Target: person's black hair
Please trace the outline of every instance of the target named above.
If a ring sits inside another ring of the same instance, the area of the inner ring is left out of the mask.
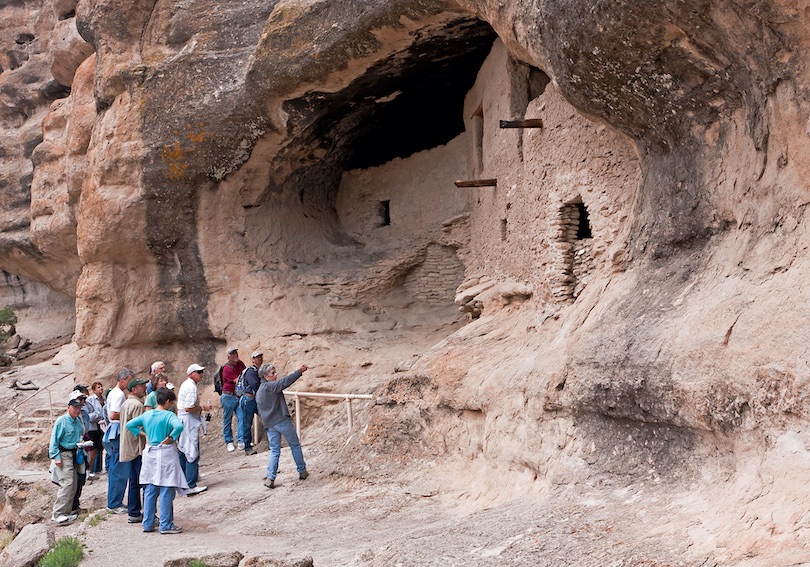
[[[176,400],[176,396],[174,392],[166,387],[156,389],[156,398],[157,404],[161,406],[165,406],[167,402],[171,402]]]

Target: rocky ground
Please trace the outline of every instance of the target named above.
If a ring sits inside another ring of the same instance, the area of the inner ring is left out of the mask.
[[[194,497],[177,498],[174,517],[185,533],[173,536],[142,532],[139,525],[129,525],[123,517],[96,510],[72,526],[56,529],[57,538],[74,534],[88,546],[84,567],[118,565],[124,556],[130,566],[154,566],[178,557],[203,557],[222,552],[238,551],[245,555],[297,560],[311,555],[315,565],[413,566],[422,565],[545,565],[622,566],[719,565],[710,555],[694,555],[685,532],[690,526],[666,523],[669,504],[654,498],[639,506],[645,490],[605,492],[582,487],[570,487],[553,496],[534,490],[517,493],[509,486],[491,491],[474,484],[447,489],[425,488],[431,484],[454,483],[453,472],[421,464],[397,478],[356,479],[343,477],[329,466],[330,455],[320,450],[313,440],[305,448],[312,475],[305,481],[298,481],[288,451],[283,454],[278,487],[272,491],[261,486],[267,456],[266,443],[255,457],[227,453],[222,445],[205,447],[202,468],[209,491]],[[106,485],[102,480],[87,487],[87,501],[101,506]]]
[[[780,550],[766,543],[738,550],[740,539],[718,537],[718,516],[734,517],[734,510],[707,512],[705,494],[693,481],[665,486],[655,480],[618,484],[615,478],[595,476],[574,483],[554,475],[536,477],[524,471],[498,469],[499,464],[480,459],[471,462],[451,456],[433,459],[356,463],[344,468],[346,439],[345,418],[341,413],[327,419],[334,421],[329,427],[312,426],[304,432],[304,450],[311,475],[306,481],[299,481],[288,449],[283,449],[277,488],[270,490],[262,485],[268,455],[266,439],[258,445],[258,455],[227,452],[220,433],[221,413],[215,410],[203,443],[201,468],[208,491],[197,496],[176,498],[175,521],[185,530],[179,536],[142,532],[140,525],[106,512],[106,476],[86,486],[81,504],[90,511],[72,525],[52,528],[56,539],[76,535],[87,547],[83,567],[119,565],[160,566],[171,560],[212,557],[217,554],[238,552],[244,556],[296,561],[311,557],[316,566],[526,565],[616,567],[808,565],[795,546]],[[44,436],[20,448],[11,443],[0,449],[0,470],[4,498],[3,519],[6,524],[48,523],[55,488],[48,480],[40,446],[47,442]],[[39,377],[58,400],[72,387],[71,360],[73,349],[68,344],[55,358],[18,369],[14,376]],[[0,396],[12,407],[21,393],[0,387]],[[357,407],[357,424],[363,424],[363,407]]]

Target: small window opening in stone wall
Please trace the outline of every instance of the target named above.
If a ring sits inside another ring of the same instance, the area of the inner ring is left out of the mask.
[[[552,262],[553,276],[551,280],[552,294],[556,300],[564,302],[574,301],[586,286],[594,269],[594,263],[592,255],[592,244],[593,238],[588,211],[580,197],[561,206],[551,218],[549,224],[553,241]]]
[[[501,218],[500,229],[501,241],[505,241],[507,240],[508,232],[508,220],[504,217],[502,220]]]
[[[378,226],[382,227],[385,226],[390,226],[391,222],[390,215],[390,200],[384,200],[379,202],[378,214],[379,216],[379,222]]]
[[[474,175],[478,175],[483,171],[484,165],[484,149],[483,145],[484,129],[484,119],[483,106],[481,103],[472,116],[473,157]]]
[[[584,203],[580,202],[575,204],[579,215],[576,238],[578,240],[588,239],[592,238],[592,234],[587,210]]]

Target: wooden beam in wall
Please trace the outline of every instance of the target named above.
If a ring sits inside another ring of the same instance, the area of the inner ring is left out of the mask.
[[[459,180],[455,181],[456,187],[495,187],[497,184],[497,179],[477,179],[475,180]]]
[[[507,121],[508,120],[499,120],[500,128],[543,128],[543,123],[542,119],[537,118],[535,119],[527,119]]]

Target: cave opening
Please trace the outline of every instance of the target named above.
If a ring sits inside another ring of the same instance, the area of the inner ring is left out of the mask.
[[[466,94],[472,87],[477,75],[497,36],[488,23],[473,17],[464,17],[418,36],[409,47],[378,62],[344,89],[333,93],[314,91],[284,104],[292,124],[299,119],[311,123],[298,140],[306,147],[327,149],[328,159],[344,170],[366,169],[446,144],[465,131],[463,107]]]
[[[550,82],[550,77],[543,71],[535,67],[530,67],[528,81],[528,97],[530,101],[535,99],[544,93],[547,86]]]
[[[465,131],[464,118],[462,112],[465,96],[472,86],[484,60],[489,53],[496,36],[490,26],[481,20],[467,20],[447,27],[443,33],[416,43],[397,67],[398,74],[384,77],[382,83],[392,83],[388,90],[375,100],[375,108],[356,125],[357,136],[350,155],[344,164],[347,169],[366,168],[383,164],[395,158],[405,158],[418,152],[446,144]]]

